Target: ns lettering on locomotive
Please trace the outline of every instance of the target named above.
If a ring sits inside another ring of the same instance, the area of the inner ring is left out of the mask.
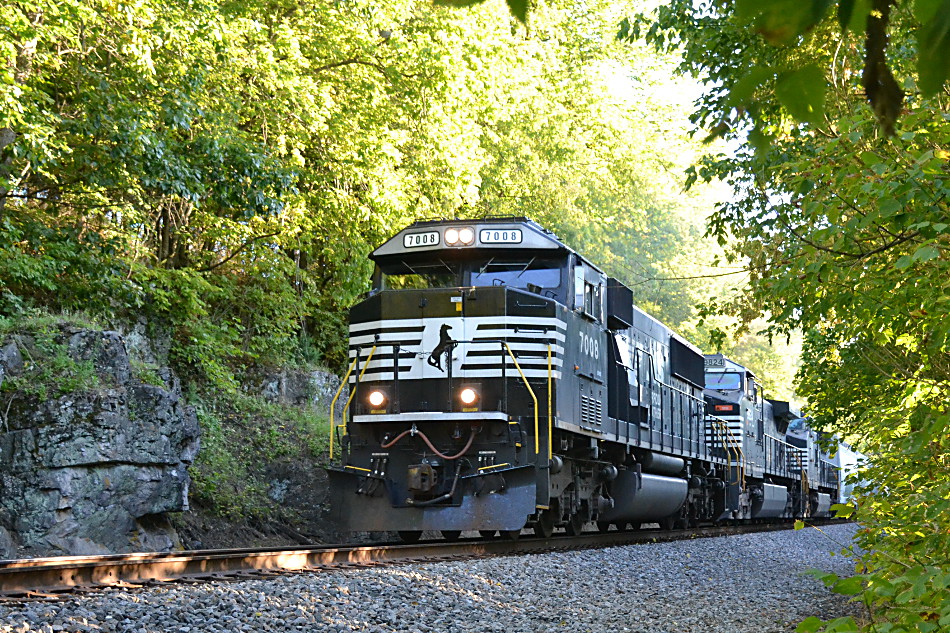
[[[588,524],[623,529],[653,522],[669,528],[713,521],[821,516],[838,500],[840,467],[818,449],[814,436],[785,402],[765,400],[751,371],[719,355],[707,355],[634,305],[631,291],[534,222],[520,217],[463,221],[426,221],[409,226],[370,254],[376,265],[371,294],[351,309],[349,391],[342,420],[331,420],[331,511],[345,529],[356,531],[398,531],[405,540],[417,540],[423,531],[438,531],[451,540],[465,530],[516,537],[525,526],[546,537],[559,527],[576,534]]]

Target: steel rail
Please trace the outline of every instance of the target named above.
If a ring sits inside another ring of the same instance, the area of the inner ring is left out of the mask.
[[[659,530],[587,532],[575,537],[559,535],[548,539],[525,536],[518,540],[496,539],[465,539],[455,542],[439,540],[408,544],[342,545],[288,548],[214,550],[24,559],[0,561],[0,601],[26,601],[46,598],[53,594],[117,586],[138,586],[177,581],[240,579],[262,574],[301,572],[389,563],[404,563],[528,554],[724,536],[753,532],[792,529],[792,523],[733,525],[667,531]]]

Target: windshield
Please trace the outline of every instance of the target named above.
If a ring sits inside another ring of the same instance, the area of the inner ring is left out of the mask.
[[[707,372],[705,375],[705,388],[709,389],[728,390],[740,390],[742,382],[741,374],[737,373],[731,373],[721,372],[711,373]]]
[[[536,287],[542,289],[554,289],[560,286],[560,269],[557,263],[549,260],[540,260],[536,258],[517,261],[498,261],[493,259],[486,263],[473,266],[471,274],[471,286],[499,286],[504,285],[522,288]]]
[[[457,264],[450,264],[441,261],[435,264],[416,265],[410,266],[404,263],[396,270],[382,270],[382,289],[391,289],[395,290],[412,289],[449,288],[460,287],[459,274],[459,268]]]

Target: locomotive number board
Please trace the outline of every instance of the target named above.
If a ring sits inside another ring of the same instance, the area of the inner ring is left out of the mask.
[[[479,238],[481,243],[486,244],[502,243],[509,244],[516,244],[522,242],[522,231],[519,229],[483,229],[480,233]]]
[[[434,246],[440,244],[440,236],[438,231],[428,231],[427,232],[413,233],[406,234],[404,237],[404,248],[410,248],[428,246]]]

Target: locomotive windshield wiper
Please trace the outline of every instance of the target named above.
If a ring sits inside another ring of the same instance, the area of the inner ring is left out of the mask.
[[[516,279],[520,278],[529,268],[533,262],[534,262],[537,257],[535,256],[527,263],[522,271],[517,275]]]

